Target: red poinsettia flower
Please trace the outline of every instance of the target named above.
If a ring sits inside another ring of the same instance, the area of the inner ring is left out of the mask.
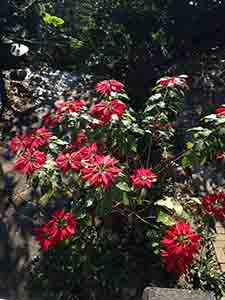
[[[84,108],[86,104],[84,100],[80,100],[72,99],[74,100],[63,101],[65,100],[60,100],[55,102],[56,112],[56,113],[61,114],[67,112],[67,113],[71,113],[76,112],[76,113],[80,112],[82,108]]]
[[[78,222],[77,221],[75,215],[71,214],[72,213],[67,213],[63,210],[58,210],[53,214],[52,219],[49,223],[50,228],[49,232],[54,241],[57,242],[62,241],[72,236],[76,233],[76,226]]]
[[[113,92],[119,93],[124,92],[124,86],[121,82],[111,79],[113,80],[106,80],[99,82],[96,86],[96,91],[104,95],[108,95],[108,96]]]
[[[178,223],[165,232],[165,235],[162,241],[163,246],[163,250],[161,252],[161,256],[168,272],[174,272],[180,275],[186,272],[188,267],[193,261],[194,255],[198,253],[199,247],[199,243],[201,236],[193,231],[189,223],[178,222]]]
[[[72,236],[76,233],[76,227],[78,223],[75,215],[71,213],[66,213],[63,209],[57,211],[53,214],[51,219],[48,223],[43,225],[39,227],[37,231],[36,240],[39,241],[41,246],[44,251],[46,251],[51,247],[55,246],[56,245],[60,242]]]
[[[186,75],[179,75],[181,76],[165,77],[164,77],[158,80],[157,83],[158,84],[161,86],[170,87],[177,85],[179,86],[188,88],[188,86],[186,80],[189,77]]]
[[[41,247],[43,251],[47,251],[50,248],[54,246],[55,246],[55,242],[51,237],[49,233],[49,232],[51,229],[49,225],[47,224],[42,224],[36,231],[36,235],[35,239],[39,242]]]
[[[30,145],[31,141],[31,136],[26,134],[27,133],[24,133],[20,135],[16,135],[14,138],[13,137],[9,143],[10,150],[15,153],[19,151],[22,151],[26,149],[26,147]]]
[[[135,170],[134,175],[131,176],[133,186],[135,186],[138,188],[146,187],[151,188],[153,184],[157,179],[157,175],[151,170],[153,169],[138,168],[140,169]]]
[[[225,107],[220,107],[216,109],[215,112],[217,115],[224,116],[225,114]]]
[[[116,119],[118,120],[122,118],[124,113],[124,110],[127,109],[127,105],[122,102],[123,101],[117,100],[113,100],[109,102],[103,101],[100,102],[100,103],[93,105],[90,112],[98,121],[99,119],[99,125],[105,125],[109,123],[113,120]]]
[[[224,152],[219,154],[215,157],[215,160],[223,160],[225,157],[225,153]]]
[[[89,162],[87,162],[85,167],[80,170],[82,174],[82,179],[85,180],[89,181],[91,185],[100,186],[98,185],[103,185],[106,190],[109,187],[110,183],[115,181],[116,178],[121,174],[121,170],[117,167],[115,165],[119,162],[108,155],[107,156],[101,155],[95,155],[95,157]]]
[[[89,146],[80,148],[79,150],[71,153],[61,153],[56,160],[57,166],[65,172],[63,173],[67,173],[69,169],[70,170],[74,170],[78,171],[83,165],[85,163],[92,159],[92,158],[97,151],[98,151],[97,147],[98,146],[94,143]]]
[[[30,149],[37,149],[38,147],[47,145],[49,140],[53,135],[51,132],[46,129],[47,128],[42,127],[35,130],[35,131],[32,135],[32,141],[30,147]]]
[[[16,160],[15,167],[16,170],[21,172],[24,173],[31,174],[43,166],[46,160],[47,155],[45,152],[37,151],[33,151],[29,149],[28,150],[20,155]]]
[[[213,216],[217,219],[221,221],[225,221],[225,193],[218,193],[214,194],[211,194],[207,195],[202,198],[202,203],[204,208],[208,214]]]
[[[56,160],[56,165],[57,163],[58,168],[62,169],[65,172],[63,173],[67,173],[70,170],[79,170],[80,166],[80,160],[77,152],[74,152],[70,153],[63,153],[59,154]]]

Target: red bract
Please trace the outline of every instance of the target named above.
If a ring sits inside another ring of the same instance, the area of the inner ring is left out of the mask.
[[[86,136],[85,132],[81,131],[82,132],[77,133],[76,137],[74,141],[74,145],[75,143],[79,149],[80,147],[80,146],[84,144],[87,140],[87,136]]]
[[[188,88],[188,86],[186,80],[189,77],[186,75],[179,75],[181,76],[165,77],[164,77],[158,80],[157,83],[158,84],[161,86],[170,87],[177,85],[179,86]]]
[[[15,167],[16,170],[19,171],[23,173],[31,174],[43,166],[46,160],[47,155],[45,152],[37,151],[33,151],[29,149],[30,150],[28,150],[20,155],[16,160]]]
[[[58,114],[57,116],[55,112],[49,112],[45,114],[42,118],[43,125],[47,128],[55,127],[57,125],[58,121]]]
[[[59,155],[56,161],[58,168],[62,169],[65,172],[63,173],[67,173],[69,169],[70,170],[74,170],[78,171],[83,165],[85,163],[92,159],[92,158],[95,154],[97,151],[97,145],[94,143],[89,146],[80,148],[79,150],[71,153],[67,153],[63,154],[64,153],[59,154]]]
[[[194,255],[198,253],[199,249],[199,242],[201,238],[201,235],[195,233],[192,229],[189,223],[178,222],[178,223],[165,232],[165,235],[162,241],[163,247],[164,248],[161,252],[161,256],[165,265],[167,272],[174,272],[180,275],[186,272],[188,267],[193,261]]]
[[[153,169],[138,168],[140,169],[135,170],[134,175],[131,176],[133,186],[135,186],[138,188],[146,187],[151,188],[153,184],[157,179],[157,175],[151,170]]]
[[[80,158],[77,152],[71,152],[73,153],[68,153],[62,154],[64,153],[59,154],[56,160],[56,165],[57,163],[58,168],[62,169],[65,172],[63,173],[67,173],[70,170],[79,170],[80,166]]]
[[[76,233],[76,227],[78,223],[75,215],[71,213],[67,213],[63,210],[59,210],[53,214],[51,219],[48,223],[43,225],[39,227],[37,231],[36,240],[40,242],[41,248],[45,251],[47,251],[50,247],[54,247],[56,245],[60,242],[72,236]]]
[[[30,147],[30,149],[36,149],[41,146],[45,146],[47,145],[49,140],[52,136],[52,133],[45,128],[43,126],[42,128],[36,129],[36,130],[32,135],[32,141]]]
[[[73,99],[75,100],[67,100],[69,101],[60,100],[56,102],[55,101],[56,112],[57,114],[61,114],[67,112],[67,113],[71,113],[76,112],[76,113],[80,112],[82,108],[86,105],[84,100],[77,100]]]
[[[85,180],[89,181],[91,185],[100,186],[98,185],[103,185],[106,190],[109,187],[110,183],[115,181],[116,178],[121,174],[121,170],[117,167],[115,165],[119,162],[108,155],[106,156],[100,155],[96,155],[93,159],[93,160],[87,163],[86,162],[86,167],[80,170],[82,174],[82,179]]]
[[[218,154],[215,158],[215,160],[223,160],[225,157],[225,153],[224,152],[220,154]]]
[[[55,241],[51,239],[51,237],[49,233],[50,229],[50,226],[47,224],[42,224],[36,231],[36,235],[35,239],[39,242],[41,247],[43,251],[46,251],[51,247],[55,246]]]
[[[10,150],[15,153],[19,151],[21,151],[25,150],[28,145],[30,145],[31,141],[31,136],[24,133],[20,135],[16,135],[14,138],[13,137],[9,143]]]
[[[113,119],[117,119],[117,120],[121,119],[124,113],[124,111],[127,107],[128,106],[121,101],[119,100],[113,100],[109,102],[103,101],[102,101],[99,103],[92,106],[90,113],[97,119],[99,120],[99,125],[105,125],[111,122]]]
[[[104,95],[108,95],[108,96],[113,92],[119,93],[124,92],[124,85],[120,82],[116,80],[106,80],[99,82],[96,86],[96,91]]]
[[[225,193],[218,193],[214,194],[211,194],[207,195],[202,198],[202,203],[204,208],[208,214],[213,216],[217,219],[221,221],[225,221]]]
[[[96,154],[100,154],[98,147],[96,143],[94,143],[90,145],[85,147],[80,148],[80,151],[79,149],[78,154],[80,162],[80,163],[83,167],[85,164],[86,163],[93,159],[93,158]]]
[[[216,109],[215,112],[217,114],[221,116],[224,116],[225,114],[225,107],[220,107]]]

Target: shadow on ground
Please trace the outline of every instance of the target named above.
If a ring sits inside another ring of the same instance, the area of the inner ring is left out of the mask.
[[[34,241],[33,234],[36,226],[34,216],[38,209],[30,202],[32,198],[32,192],[26,181],[25,176],[17,175],[14,170],[13,158],[10,153],[7,146],[8,142],[7,140],[17,132],[25,130],[33,123],[34,118],[31,112],[14,115],[11,111],[7,111],[0,124],[2,139],[0,146],[0,227],[0,298],[8,297],[11,299],[25,299],[24,288],[28,274],[29,267],[34,256],[38,255],[38,246]]]

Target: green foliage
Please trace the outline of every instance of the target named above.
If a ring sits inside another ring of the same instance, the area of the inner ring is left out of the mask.
[[[83,46],[83,42],[75,38],[71,38],[70,42],[70,46],[71,48],[78,49],[82,47]]]
[[[191,275],[189,279],[195,289],[209,290],[215,293],[217,299],[222,299],[225,295],[225,273],[222,273],[219,269],[218,263],[216,260],[215,251],[213,243],[216,235],[208,230],[204,230],[203,235],[204,233],[204,238],[202,246],[199,257],[193,265],[190,270]]]
[[[45,12],[45,13],[42,14],[42,17],[45,24],[48,25],[52,26],[57,27],[64,25],[64,23],[65,23],[63,19],[56,16],[53,16]]]
[[[191,133],[191,141],[187,142],[186,146],[188,150],[184,157],[182,159],[182,164],[184,168],[191,167],[195,163],[199,163],[202,165],[216,158],[217,155],[224,151],[225,147],[225,132],[224,127],[225,121],[225,117],[214,114],[206,116],[201,120],[203,124],[198,127],[192,128],[187,131]]]

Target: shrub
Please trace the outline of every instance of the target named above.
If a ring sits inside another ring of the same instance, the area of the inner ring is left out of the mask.
[[[181,276],[190,276],[190,267],[198,261],[201,245],[205,241],[201,231],[208,228],[207,212],[214,212],[205,199],[203,207],[200,200],[186,193],[179,196],[176,190],[176,178],[183,169],[176,165],[186,153],[175,156],[174,138],[175,134],[174,121],[182,108],[184,93],[188,90],[187,76],[182,76],[161,78],[157,83],[142,115],[137,115],[129,106],[129,99],[125,92],[125,86],[116,80],[105,80],[97,84],[96,91],[99,96],[93,103],[88,103],[81,99],[71,99],[56,101],[53,108],[43,116],[41,127],[15,136],[10,142],[10,148],[16,155],[15,167],[17,171],[25,173],[33,186],[41,188],[41,196],[38,200],[42,214],[42,225],[36,229],[36,239],[40,244],[43,253],[36,263],[32,273],[34,283],[44,288],[45,297],[55,297],[59,291],[68,291],[72,294],[78,293],[81,285],[90,293],[101,288],[115,293],[128,284],[129,262],[133,256],[132,251],[141,248],[141,254],[148,259],[154,258],[150,264],[156,264],[159,272],[174,272],[172,279],[177,279]],[[61,198],[67,201],[67,205],[53,212],[48,209],[48,202]],[[135,260],[141,257],[134,256]]]

